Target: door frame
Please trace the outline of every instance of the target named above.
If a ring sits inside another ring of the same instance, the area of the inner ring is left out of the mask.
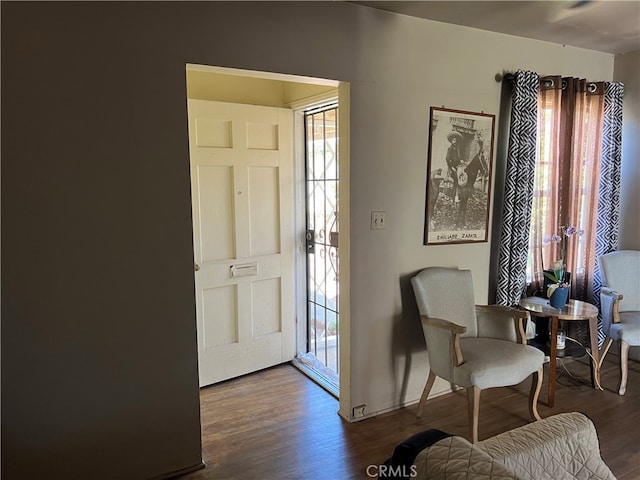
[[[296,195],[296,228],[297,242],[301,242],[296,247],[301,254],[296,263],[296,317],[307,321],[303,322],[298,322],[296,334],[298,343],[296,353],[299,355],[308,353],[308,292],[309,278],[306,235],[307,231],[307,206],[307,168],[305,160],[307,154],[305,117],[305,111],[335,102],[338,106],[338,131],[340,126],[340,120],[339,97],[337,92],[325,95],[320,95],[297,102],[297,107],[294,111],[293,119],[295,136],[294,141],[294,157],[296,164],[294,171]],[[297,356],[293,363],[338,399],[340,399],[341,383],[336,388],[313,369],[298,361]],[[341,334],[340,323],[338,323],[338,339]],[[340,350],[337,357],[341,360]],[[340,349],[341,339],[337,344]]]
[[[350,86],[348,82],[278,73],[256,71],[204,65],[186,64],[186,73],[188,78],[189,72],[198,72],[214,74],[228,80],[236,79],[244,81],[262,82],[266,86],[272,86],[274,82],[281,82],[284,90],[288,85],[295,90],[295,84],[322,86],[336,88],[338,103],[339,166],[340,176],[339,190],[340,260],[340,285],[339,308],[340,313],[339,332],[340,341],[339,346],[339,415],[351,422],[350,360],[350,191]],[[306,282],[298,281],[306,276],[306,248],[304,240],[305,226],[305,201],[304,178],[304,155],[299,155],[298,147],[294,147],[294,171],[295,181],[294,202],[296,233],[296,278],[295,307],[298,333],[303,318],[306,325]],[[305,98],[282,99],[282,105],[272,105],[291,109],[294,113],[294,132],[297,116],[295,111],[326,99],[326,95],[313,95]],[[226,87],[212,94],[214,98],[200,98],[205,100],[213,100],[238,103],[238,92]],[[199,98],[191,94],[187,80],[187,98]],[[301,268],[303,268],[304,277],[299,277]],[[303,339],[306,349],[306,334]],[[229,82],[234,85],[243,82]],[[302,297],[299,289],[302,283]],[[299,351],[299,345],[295,345],[296,351]],[[297,342],[301,341],[297,332]],[[300,224],[300,214],[303,220]],[[303,317],[301,317],[301,304]]]

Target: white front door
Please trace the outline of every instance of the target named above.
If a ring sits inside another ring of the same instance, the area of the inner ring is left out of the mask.
[[[294,290],[293,284],[295,245],[293,215],[294,202],[293,185],[293,137],[292,112],[285,109],[189,99],[189,136],[194,234],[196,302],[200,387],[291,360],[295,353]]]

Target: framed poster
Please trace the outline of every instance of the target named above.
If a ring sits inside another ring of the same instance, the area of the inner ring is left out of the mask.
[[[424,240],[424,245],[483,242],[488,241],[488,225],[491,184],[495,115],[431,107],[430,114]]]

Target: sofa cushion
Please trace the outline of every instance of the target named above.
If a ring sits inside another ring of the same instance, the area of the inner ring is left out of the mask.
[[[473,445],[461,437],[449,437],[435,443],[418,454],[414,462],[415,475],[412,480],[463,480],[467,479],[518,480],[616,480],[600,456],[599,445],[595,427],[589,418],[577,411],[553,416],[506,432]]]
[[[591,479],[600,479],[615,480],[614,476],[601,458],[596,430],[590,419],[581,413],[573,412],[553,416],[498,435],[476,444],[476,446],[517,474],[517,478],[526,480]]]
[[[499,480],[514,480],[518,478],[504,466],[487,454],[463,438],[455,436],[447,438],[436,443],[418,455],[415,462],[415,474],[414,478],[422,480],[456,480],[473,479],[482,480],[486,479]]]

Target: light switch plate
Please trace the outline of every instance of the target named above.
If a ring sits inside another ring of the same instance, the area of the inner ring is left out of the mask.
[[[382,230],[386,229],[386,211],[371,211],[371,230]]]

